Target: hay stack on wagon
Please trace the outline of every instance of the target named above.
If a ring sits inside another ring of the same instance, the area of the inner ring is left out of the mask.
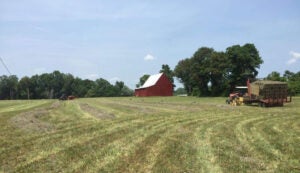
[[[288,88],[287,83],[278,81],[259,80],[252,83],[251,84],[251,93],[256,96],[258,96],[262,99],[273,98],[273,99],[277,99],[282,98],[282,99],[287,98],[288,94]]]

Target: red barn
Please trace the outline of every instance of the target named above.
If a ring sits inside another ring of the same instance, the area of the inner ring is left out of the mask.
[[[166,75],[162,73],[158,73],[160,74],[152,75],[147,79],[147,80],[142,87],[135,89],[135,96],[172,96],[173,94],[173,85]]]

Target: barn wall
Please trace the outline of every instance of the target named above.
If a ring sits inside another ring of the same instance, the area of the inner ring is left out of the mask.
[[[172,84],[166,76],[166,75],[163,74],[160,79],[159,79],[155,85],[147,88],[136,89],[135,92],[135,96],[143,96],[141,97],[150,96],[172,96],[173,94],[173,86]]]
[[[135,92],[135,96],[137,96],[142,97],[147,96],[146,91],[147,88],[143,88],[141,89],[136,89]]]
[[[159,80],[157,81],[156,85],[152,86],[151,89],[151,94],[154,96],[172,96],[173,94],[173,88],[172,84],[166,76],[166,75],[163,74]]]

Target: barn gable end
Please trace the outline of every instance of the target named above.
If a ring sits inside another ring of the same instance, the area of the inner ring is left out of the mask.
[[[171,82],[164,73],[160,73],[159,74],[151,75],[147,80],[142,87],[135,89],[135,96],[143,96],[141,97],[150,96],[172,96],[173,94],[173,86]]]

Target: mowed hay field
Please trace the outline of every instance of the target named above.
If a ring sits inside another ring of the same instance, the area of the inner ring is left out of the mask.
[[[286,104],[282,107],[262,108],[255,106],[247,106],[233,107],[225,104],[225,98],[164,97],[139,98],[129,97],[125,98],[99,98],[79,99],[71,101],[44,100],[22,101],[0,101],[0,172],[123,172],[217,172],[300,172],[300,97],[295,97],[292,103]]]

